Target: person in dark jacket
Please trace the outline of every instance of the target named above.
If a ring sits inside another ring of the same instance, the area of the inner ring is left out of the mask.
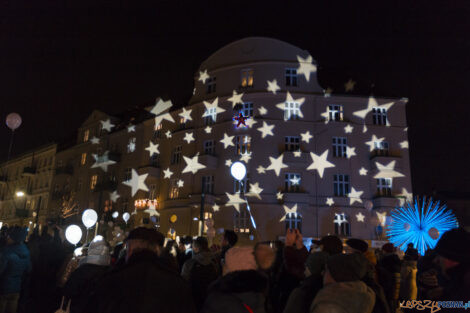
[[[266,266],[270,267],[274,260],[274,253],[271,248],[265,245],[260,245],[255,248],[249,247],[233,247],[226,252],[223,272],[223,276],[212,284],[202,310],[203,313],[262,313],[266,312],[266,296],[268,285],[268,279],[266,275],[258,270],[264,270]]]
[[[396,253],[396,249],[392,243],[387,243],[382,246],[383,256],[378,262],[376,267],[377,271],[378,283],[383,287],[384,293],[392,313],[394,312],[398,306],[398,301],[400,289],[401,277],[401,261]]]
[[[232,230],[225,230],[222,243],[222,247],[220,256],[221,262],[224,262],[225,257],[225,253],[231,248],[235,246],[238,241],[238,235]]]
[[[26,230],[20,227],[13,227],[9,232],[7,239],[7,244],[0,252],[0,313],[9,313],[17,311],[18,303],[22,285],[26,274],[31,271],[31,263],[29,251],[24,243],[27,234]]]
[[[71,301],[70,310],[71,313],[82,313],[86,312],[86,304],[90,293],[94,288],[101,277],[109,270],[110,260],[109,248],[104,240],[90,242],[87,256],[80,261],[79,266],[71,275],[64,287],[63,293],[66,300],[65,307],[69,301]]]
[[[126,240],[126,264],[121,268],[116,269],[105,276],[92,293],[86,308],[87,313],[163,313],[196,312],[188,283],[183,279],[173,267],[159,257],[163,251],[164,235],[152,228],[138,227],[130,232]]]

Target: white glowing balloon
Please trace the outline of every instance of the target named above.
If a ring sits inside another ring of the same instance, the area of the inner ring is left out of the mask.
[[[92,227],[96,224],[98,217],[97,212],[92,209],[88,209],[84,211],[82,215],[82,221],[86,228],[88,228]]]
[[[83,247],[78,247],[80,248],[76,248],[74,251],[74,255],[75,257],[79,257],[82,256],[83,252]]]
[[[112,213],[112,217],[114,218],[118,218],[119,214],[120,213],[116,211]]]
[[[246,167],[243,163],[236,161],[238,162],[234,162],[231,167],[231,175],[236,179],[240,181],[245,177],[246,173]]]
[[[20,115],[16,113],[11,113],[7,115],[6,120],[6,125],[13,131],[17,129],[22,123],[22,119]]]
[[[68,241],[72,244],[74,245],[78,243],[81,240],[82,236],[82,231],[80,227],[76,225],[71,225],[69,226],[68,226],[65,232],[65,236]]]
[[[127,223],[130,218],[130,214],[127,212],[125,212],[122,217],[125,222]]]
[[[103,236],[99,235],[96,235],[98,236],[94,236],[96,237],[92,240],[93,242],[102,241],[104,240]]]

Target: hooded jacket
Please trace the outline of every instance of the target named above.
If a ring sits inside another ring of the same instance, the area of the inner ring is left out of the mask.
[[[310,308],[310,313],[371,313],[374,307],[375,301],[375,296],[374,291],[361,281],[352,281],[348,282],[342,282],[329,284],[319,291]]]
[[[21,285],[25,274],[29,273],[31,270],[31,263],[29,250],[23,242],[19,244],[7,245],[0,252],[0,295],[18,293],[21,291]]]

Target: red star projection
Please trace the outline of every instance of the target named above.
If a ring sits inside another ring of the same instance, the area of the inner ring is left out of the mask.
[[[248,118],[249,117],[244,117],[242,113],[241,114],[240,112],[238,117],[234,117],[234,120],[238,121],[237,127],[239,127],[241,123],[242,124],[246,127],[247,125],[245,123]]]

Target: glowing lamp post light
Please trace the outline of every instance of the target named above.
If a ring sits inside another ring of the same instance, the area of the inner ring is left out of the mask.
[[[240,182],[240,186],[242,186],[243,182],[242,180],[245,178],[247,170],[246,171],[246,166],[241,162],[237,161],[232,164],[230,170],[233,177]],[[250,215],[250,218],[253,226],[256,230],[256,224],[253,217],[251,213],[251,209],[249,205],[248,201],[245,196],[245,201],[247,205],[247,209]],[[243,187],[239,189],[243,190]]]

